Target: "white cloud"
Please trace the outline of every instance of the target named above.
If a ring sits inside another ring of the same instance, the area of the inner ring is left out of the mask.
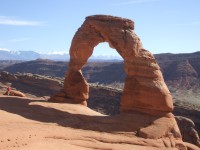
[[[149,2],[161,1],[159,0],[132,0],[124,2],[115,4],[119,6],[126,5],[136,4]]]
[[[45,25],[45,22],[32,21],[18,20],[10,17],[4,16],[0,16],[0,25],[6,25],[21,26],[40,26]]]

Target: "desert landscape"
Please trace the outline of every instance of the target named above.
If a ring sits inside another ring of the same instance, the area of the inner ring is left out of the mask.
[[[7,0],[1,2],[0,19],[0,150],[200,150],[200,42],[200,8],[200,1],[194,0],[187,1],[173,0],[103,0],[99,1],[83,0],[68,1],[64,0],[49,1],[33,0]]]
[[[1,116],[0,127],[1,135],[5,135],[0,138],[0,149],[18,149],[22,150],[41,149],[100,149],[105,150],[112,149],[157,150],[166,149],[197,150],[200,146],[199,134],[200,130],[200,122],[199,117],[200,105],[198,100],[199,82],[199,65],[198,60],[200,56],[198,52],[194,54],[179,54],[179,56],[171,54],[152,55],[148,50],[144,49],[139,37],[134,32],[134,22],[128,19],[106,15],[95,15],[87,17],[80,28],[76,32],[71,44],[69,62],[57,62],[39,59],[34,61],[16,62],[11,61],[5,64],[5,60],[2,62],[0,80],[0,112]],[[90,62],[86,65],[88,59],[92,54],[95,46],[102,42],[106,42],[122,56],[124,62]],[[11,87],[11,91],[6,91],[6,87]],[[81,70],[83,67],[83,74]]]

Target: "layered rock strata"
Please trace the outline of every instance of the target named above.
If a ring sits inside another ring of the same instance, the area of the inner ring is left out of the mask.
[[[5,81],[14,82],[18,82],[26,84],[31,86],[32,87],[36,87],[44,89],[52,90],[53,91],[57,91],[62,89],[63,85],[63,83],[59,80],[54,78],[54,79],[50,77],[38,75],[36,74],[27,73],[21,74],[22,73],[12,74],[8,72],[4,71],[0,73],[0,80]]]
[[[121,55],[124,60],[126,77],[125,81],[125,85],[120,105],[120,111],[125,112],[136,111],[154,114],[166,114],[172,111],[173,107],[172,97],[164,81],[160,68],[157,63],[153,55],[148,51],[144,49],[140,40],[138,36],[133,32],[134,26],[134,22],[128,19],[110,16],[100,15],[96,15],[87,17],[84,23],[78,30],[73,38],[70,50],[70,58],[69,69],[66,75],[64,86],[64,94],[59,94],[65,97],[66,102],[82,103],[86,104],[86,100],[88,99],[89,87],[81,72],[82,67],[85,65],[88,59],[92,54],[95,46],[102,42],[108,42],[111,48],[114,48]],[[52,101],[56,101],[57,96],[52,97]]]

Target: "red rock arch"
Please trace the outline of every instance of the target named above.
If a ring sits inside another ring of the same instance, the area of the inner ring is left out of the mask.
[[[122,57],[124,59],[126,76],[124,89],[120,108],[121,112],[128,111],[137,111],[151,113],[158,113],[162,112],[166,113],[171,112],[173,108],[173,104],[171,95],[163,79],[163,77],[159,67],[153,55],[142,47],[140,40],[133,30],[134,28],[134,22],[128,19],[110,16],[100,15],[96,15],[94,16],[89,16],[78,30],[73,38],[70,50],[70,58],[69,69],[66,75],[64,86],[64,90],[65,94],[62,95],[66,102],[74,103],[78,103],[87,104],[86,100],[88,99],[89,87],[81,72],[82,67],[87,63],[88,58],[92,55],[94,47],[102,42],[108,42],[110,47],[114,48]]]

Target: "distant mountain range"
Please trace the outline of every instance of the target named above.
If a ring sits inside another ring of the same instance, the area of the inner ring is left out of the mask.
[[[70,57],[69,54],[65,53],[58,52],[54,51],[49,53],[40,53],[33,51],[12,51],[5,49],[0,49],[0,60],[22,60],[26,61],[38,59],[47,59],[59,61],[68,61]],[[99,61],[104,60],[120,60],[123,58],[113,55],[100,55],[96,56],[92,56],[90,57],[90,61],[95,60]]]

